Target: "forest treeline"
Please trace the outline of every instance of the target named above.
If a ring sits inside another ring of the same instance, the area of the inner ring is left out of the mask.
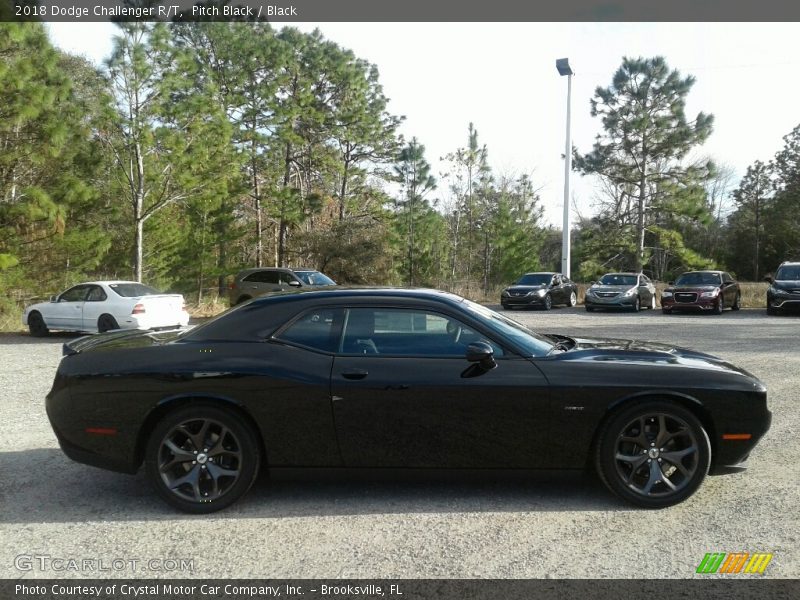
[[[430,286],[479,294],[530,270],[559,268],[561,233],[546,224],[536,183],[530,174],[494,172],[475,125],[464,123],[464,136],[441,161],[444,173],[434,173],[424,148],[425,131],[407,140],[398,133],[404,117],[394,114],[381,86],[378,67],[316,32],[249,23],[120,23],[111,55],[102,67],[54,48],[40,23],[0,23],[0,290],[17,301],[48,294],[78,281],[99,278],[133,278],[186,294],[192,301],[225,289],[228,278],[242,267],[274,265],[317,268],[341,282]],[[624,59],[608,88],[598,88],[589,103],[600,132],[592,149],[574,150],[575,170],[593,181],[595,214],[581,216],[573,226],[573,278],[588,280],[607,270],[638,269],[664,280],[685,269],[716,266],[727,268],[743,279],[758,279],[783,260],[800,256],[800,126],[788,133],[773,159],[756,160],[739,183],[730,170],[697,153],[714,128],[712,114],[686,115],[685,101],[694,82],[657,58]]]

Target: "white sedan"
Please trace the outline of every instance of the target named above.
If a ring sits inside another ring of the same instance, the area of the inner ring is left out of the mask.
[[[178,294],[163,294],[152,288],[137,282],[125,281],[99,281],[79,284],[44,302],[32,305],[25,309],[22,320],[33,336],[45,336],[51,329],[86,332],[103,332],[115,329],[148,329],[187,326],[190,317],[185,308],[183,295]]]

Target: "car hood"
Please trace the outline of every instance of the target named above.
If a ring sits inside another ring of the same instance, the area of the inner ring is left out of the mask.
[[[177,339],[180,334],[188,330],[188,328],[176,329],[156,332],[148,330],[137,329],[129,330],[116,330],[104,333],[94,334],[78,338],[64,344],[61,351],[64,356],[98,350],[110,350],[126,348],[137,348],[162,345]]]
[[[622,285],[596,285],[589,288],[590,291],[595,292],[612,292],[623,293],[638,286]]]
[[[784,290],[800,290],[800,281],[796,280],[775,280],[772,285],[774,288]]]
[[[744,376],[753,380],[763,386],[757,378],[747,371],[713,355],[678,346],[650,341],[609,338],[569,338],[556,334],[547,334],[551,339],[560,340],[574,339],[576,346],[568,351],[554,356],[561,360],[599,361],[661,364],[728,372]]]
[[[526,293],[542,289],[546,289],[549,287],[546,285],[512,285],[504,290],[510,293],[513,292],[517,293],[521,292]]]

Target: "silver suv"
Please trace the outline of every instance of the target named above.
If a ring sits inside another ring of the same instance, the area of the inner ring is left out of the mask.
[[[229,287],[229,299],[232,306],[266,293],[306,287],[316,287],[336,285],[334,281],[319,271],[308,269],[295,269],[271,267],[245,269],[239,272]]]

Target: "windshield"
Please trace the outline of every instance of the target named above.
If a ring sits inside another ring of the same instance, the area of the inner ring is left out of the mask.
[[[638,276],[634,275],[614,274],[607,274],[600,279],[599,283],[603,285],[626,286],[637,286]]]
[[[675,286],[698,285],[720,285],[720,275],[717,273],[692,272],[681,275],[676,281]]]
[[[800,265],[788,265],[786,266],[780,267],[775,276],[775,280],[780,280],[784,281],[793,280],[795,281],[800,280]]]
[[[122,297],[136,297],[150,295],[156,295],[161,294],[161,292],[151,287],[138,283],[115,283],[108,286],[117,294]]]
[[[545,285],[550,283],[552,279],[552,274],[544,273],[531,273],[523,276],[517,281],[516,281],[515,285],[534,285],[536,286],[541,285]]]
[[[325,275],[317,271],[295,271],[295,275],[303,281],[307,285],[323,286],[326,285],[337,285],[334,281]]]
[[[527,356],[544,356],[555,346],[551,340],[532,331],[521,324],[483,306],[467,300],[463,300],[463,306],[476,316],[488,328],[512,340],[524,350]]]

